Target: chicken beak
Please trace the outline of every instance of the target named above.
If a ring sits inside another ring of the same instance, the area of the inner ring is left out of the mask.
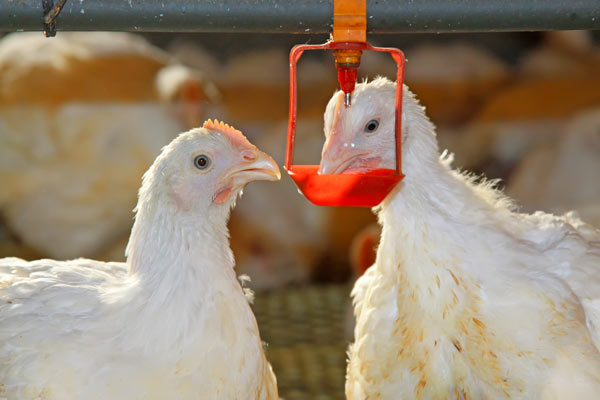
[[[242,153],[243,161],[239,168],[234,170],[229,174],[235,186],[247,184],[247,183],[258,180],[275,181],[280,180],[281,176],[280,170],[274,159],[268,155],[256,149],[244,150]]]
[[[242,188],[250,182],[258,180],[277,181],[282,177],[278,166],[273,158],[255,148],[248,148],[241,151],[242,161],[238,164],[237,168],[233,169],[226,174],[220,182],[220,187],[214,196],[213,201],[218,204],[225,203],[231,194]]]
[[[337,100],[331,129],[331,133],[327,138],[322,151],[319,172],[322,174],[332,174],[341,173],[350,163],[353,157],[352,146],[344,143],[344,138],[341,120],[343,109],[344,96],[341,92]]]
[[[321,174],[338,174],[342,173],[355,162],[356,159],[362,155],[362,153],[358,152],[350,142],[350,144],[344,143],[340,133],[334,133],[329,137],[324,145],[322,153],[322,157],[319,170]]]
[[[340,162],[340,158],[335,156],[338,152],[334,151],[333,147],[336,145],[332,144],[331,136],[326,142],[323,149],[321,162],[319,170],[321,174],[334,174],[341,169]]]

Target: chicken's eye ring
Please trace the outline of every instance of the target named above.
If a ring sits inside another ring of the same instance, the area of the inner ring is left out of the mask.
[[[371,120],[365,125],[364,130],[367,133],[373,133],[378,129],[379,125],[379,120],[375,119]]]
[[[206,155],[202,154],[195,156],[193,162],[195,167],[200,170],[205,170],[211,165],[211,161],[209,157]]]

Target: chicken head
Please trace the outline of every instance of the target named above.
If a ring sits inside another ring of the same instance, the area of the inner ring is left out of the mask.
[[[222,206],[231,207],[246,184],[256,180],[267,180],[271,181],[280,179],[280,171],[275,161],[250,143],[241,132],[222,122],[207,120],[201,128],[194,129],[179,136],[163,152],[151,170],[156,168],[160,171],[153,171],[152,176],[164,179],[166,194],[179,212],[196,212]],[[145,182],[142,191],[150,183],[151,187],[153,182]]]
[[[360,173],[379,168],[392,169],[396,168],[395,143],[395,108],[396,84],[385,78],[380,77],[372,81],[358,84],[353,94],[353,104],[347,108],[343,103],[344,96],[341,91],[336,92],[328,103],[324,117],[324,130],[326,141],[323,148],[320,169],[321,174]],[[434,132],[434,127],[424,114],[411,109],[416,107],[421,108],[416,102],[410,100],[415,96],[404,86],[402,106],[402,171],[408,176],[407,171],[413,170],[427,158],[437,159],[437,143],[433,134],[420,134],[411,136],[411,132]]]

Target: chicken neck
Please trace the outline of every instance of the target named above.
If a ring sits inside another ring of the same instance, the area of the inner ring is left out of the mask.
[[[486,265],[479,265],[474,269],[470,260],[477,256],[476,252],[484,251],[494,245],[493,240],[501,233],[494,230],[496,214],[506,211],[478,192],[475,186],[451,170],[446,162],[437,160],[414,174],[407,174],[405,179],[386,200],[378,211],[383,228],[381,244],[378,250],[376,265],[383,275],[391,278],[396,285],[399,306],[430,313],[434,310],[439,320],[446,320],[451,312],[463,312],[467,308],[476,310],[479,300],[477,296],[480,281],[496,272],[485,269]]]
[[[130,299],[127,305],[134,317],[126,323],[131,336],[153,335],[152,339],[145,336],[139,343],[151,343],[154,348],[177,346],[182,349],[207,330],[217,332],[212,325],[225,323],[233,325],[226,330],[249,332],[248,325],[255,325],[249,306],[235,274],[233,254],[230,249],[226,224],[229,213],[228,209],[219,212],[187,214],[179,213],[169,204],[163,208],[158,206],[166,202],[147,202],[142,199],[139,204],[136,218],[127,251],[132,286],[127,295]],[[156,329],[157,323],[164,329]]]

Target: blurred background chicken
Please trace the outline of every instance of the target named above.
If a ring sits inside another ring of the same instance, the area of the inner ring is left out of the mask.
[[[547,32],[542,35],[542,43],[518,59],[515,68],[516,78],[483,100],[483,104],[472,118],[463,126],[454,131],[449,142],[442,129],[440,140],[442,145],[447,145],[456,153],[456,161],[461,167],[481,170],[491,175],[506,178],[514,167],[530,150],[553,140],[558,136],[567,120],[582,110],[600,105],[600,49],[588,31],[568,31],[564,32]]]
[[[141,176],[162,147],[183,129],[199,125],[204,115],[204,107],[217,97],[216,88],[205,79],[200,72],[173,63],[169,55],[136,35],[120,33],[65,33],[50,41],[37,33],[19,33],[7,36],[0,43],[0,178],[3,189],[0,195],[0,208],[7,226],[20,241],[40,256],[48,256],[59,259],[100,256],[114,242],[125,236],[131,225],[131,211],[135,203],[137,186]]]
[[[544,33],[542,43],[522,57],[518,66],[518,73],[523,76],[533,78],[542,76],[547,77],[581,76],[597,74],[600,67],[600,48],[595,42],[591,31],[552,31]]]
[[[507,192],[522,205],[525,212],[540,210],[560,214],[573,210],[577,211],[582,220],[600,228],[600,187],[598,174],[600,170],[600,107],[578,114],[568,122],[565,128],[556,139],[531,151],[516,168],[508,183]]]

